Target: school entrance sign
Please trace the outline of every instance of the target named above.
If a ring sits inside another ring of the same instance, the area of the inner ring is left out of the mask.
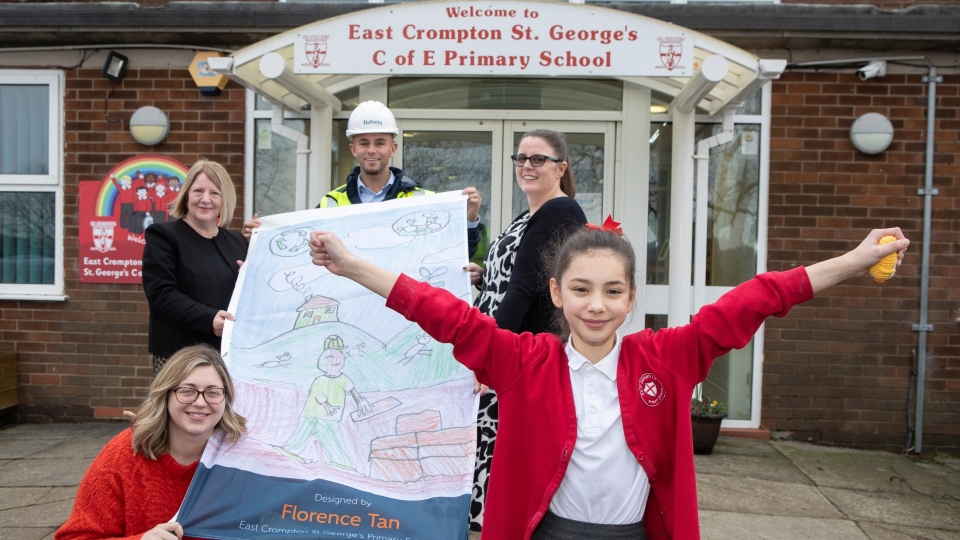
[[[608,9],[586,8],[581,5],[547,4],[527,2],[451,3],[439,2],[408,5],[391,9],[388,17],[380,10],[367,10],[317,23],[298,30],[294,44],[294,72],[298,74],[407,74],[430,75],[539,75],[562,76],[691,76],[694,68],[694,36],[680,28],[637,17],[624,17],[623,13]]]

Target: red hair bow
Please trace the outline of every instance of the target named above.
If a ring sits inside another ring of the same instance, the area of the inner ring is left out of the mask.
[[[619,222],[615,222],[612,218],[612,215],[608,215],[602,226],[589,223],[586,224],[586,228],[592,230],[600,230],[610,232],[619,236],[624,236]]]

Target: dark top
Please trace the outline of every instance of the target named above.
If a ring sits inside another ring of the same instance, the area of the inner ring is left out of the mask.
[[[552,331],[555,308],[550,297],[549,288],[549,271],[543,267],[544,254],[559,245],[566,236],[587,223],[586,216],[578,203],[570,197],[558,197],[548,201],[530,216],[517,247],[506,292],[492,316],[496,319],[498,327],[518,333],[525,332],[539,333]],[[513,221],[524,219],[530,212],[526,211]],[[487,257],[488,263],[494,255],[492,248]]]
[[[145,230],[146,243],[143,255],[143,287],[150,307],[149,328],[149,350],[154,356],[168,357],[181,348],[195,344],[206,343],[220,350],[221,338],[213,334],[213,320],[218,311],[227,309],[238,274],[237,260],[246,260],[247,243],[239,233],[222,228],[212,240],[204,237],[181,219],[171,222],[155,223]],[[212,257],[221,257],[230,274]]]

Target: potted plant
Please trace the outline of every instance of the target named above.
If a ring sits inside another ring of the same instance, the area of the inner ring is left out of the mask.
[[[705,399],[697,392],[691,402],[691,420],[693,436],[693,449],[695,454],[711,454],[718,437],[722,421],[727,415],[727,407],[725,403],[715,400]]]

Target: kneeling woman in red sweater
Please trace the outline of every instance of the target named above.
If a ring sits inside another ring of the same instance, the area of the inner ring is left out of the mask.
[[[216,429],[222,430],[228,440],[237,440],[245,430],[245,420],[233,410],[234,389],[219,352],[206,345],[185,347],[173,355],[153,381],[147,398],[133,419],[131,428],[122,432],[109,442],[90,466],[81,483],[70,518],[54,535],[57,540],[118,538],[152,540],[177,540],[184,535],[179,523],[169,521],[177,512],[191,481],[207,442]]]

